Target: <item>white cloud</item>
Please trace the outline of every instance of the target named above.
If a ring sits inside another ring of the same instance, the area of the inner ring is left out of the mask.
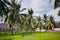
[[[52,0],[50,4],[49,1],[51,0],[32,0],[31,2],[31,6],[34,10],[36,12],[40,12],[41,13],[42,11],[43,14],[48,12],[49,11],[54,9],[54,1],[56,0]]]
[[[22,3],[22,8],[26,7],[24,8],[30,8],[30,4],[31,6],[30,1],[31,0],[23,0]]]

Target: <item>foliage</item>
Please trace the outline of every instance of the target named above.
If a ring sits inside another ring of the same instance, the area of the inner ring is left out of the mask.
[[[55,0],[55,4],[54,8],[56,8],[60,6],[60,0]]]
[[[0,16],[7,15],[9,11],[8,5],[11,5],[9,1],[7,0],[0,0]]]

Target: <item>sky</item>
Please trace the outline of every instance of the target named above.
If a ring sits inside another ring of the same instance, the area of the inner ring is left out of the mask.
[[[50,4],[49,1],[51,0],[23,0],[22,4],[22,8],[24,8],[24,7],[28,9],[28,8],[32,8],[34,10],[34,14],[33,15],[40,16],[41,14],[45,14],[50,11],[54,9],[54,1],[56,0],[52,0]],[[38,14],[39,14],[40,15],[38,15]]]
[[[34,11],[33,16],[39,16],[43,17],[44,14],[47,14],[49,17],[51,15],[55,17],[53,18],[57,21],[59,21],[60,18],[57,14],[60,8],[58,8],[54,9],[54,6],[55,0],[51,0],[51,2],[49,3],[50,0],[23,0],[21,4],[23,4],[21,6],[22,8],[26,8],[26,10],[22,13],[27,13],[28,9],[28,8],[32,8]],[[18,4],[19,2],[21,0],[18,0]]]
[[[51,0],[51,2],[49,3],[50,0],[23,0],[22,4],[22,8],[27,8],[26,12],[25,10],[26,13],[28,9],[28,8],[32,8],[34,11],[33,16],[39,16],[43,17],[44,14],[47,14],[49,17],[50,15],[54,16],[55,21],[59,21],[60,18],[59,17],[57,14],[59,10],[59,8],[54,9],[54,6],[55,0]]]

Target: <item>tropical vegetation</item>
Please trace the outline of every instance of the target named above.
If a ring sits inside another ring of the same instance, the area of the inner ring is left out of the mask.
[[[2,32],[0,33],[0,35],[4,35],[2,37],[0,37],[1,40],[20,40],[21,37],[21,40],[25,40],[26,39],[26,40],[30,40],[31,39],[31,40],[60,40],[60,36],[59,36],[60,34],[59,33],[53,32],[52,33],[51,32],[49,33],[49,32],[47,32],[48,30],[53,30],[56,25],[56,23],[53,16],[51,15],[51,16],[48,16],[45,14],[43,15],[43,17],[40,16],[33,16],[34,11],[31,7],[30,9],[29,8],[27,13],[20,13],[27,9],[26,8],[23,8],[21,9],[21,6],[22,4],[21,4],[22,0],[19,3],[16,0],[11,0],[9,1],[9,0],[0,0],[0,17],[3,18],[4,23],[7,24],[7,27],[10,27],[8,28],[8,31]],[[59,6],[59,3],[60,1],[55,0],[55,9],[57,7],[57,5]],[[37,28],[39,28],[40,31],[39,32],[36,32]],[[43,29],[45,30],[45,32],[41,33],[41,31]],[[58,16],[60,16],[60,11],[59,11]],[[25,38],[22,38],[22,36],[25,36]],[[50,0],[49,4],[52,1]],[[15,36],[11,36],[15,34]],[[8,36],[5,35],[6,33]],[[18,29],[20,29],[19,31]],[[31,33],[31,35],[29,35]],[[26,33],[28,33],[26,34]],[[13,34],[11,35],[11,34]],[[20,34],[22,34],[20,35]],[[21,36],[21,35],[23,35]],[[52,35],[54,35],[52,36]],[[57,35],[55,36],[55,35]],[[9,37],[7,38],[7,37]],[[17,28],[17,29],[16,29]],[[9,35],[10,35],[10,36]],[[17,35],[17,36],[16,36]],[[49,37],[48,36],[49,36]],[[5,38],[4,38],[5,37]],[[42,38],[43,37],[43,38]],[[47,38],[46,38],[47,37]]]

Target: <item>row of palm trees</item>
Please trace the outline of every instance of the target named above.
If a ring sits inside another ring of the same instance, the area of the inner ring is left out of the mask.
[[[39,16],[40,17],[36,16],[32,16],[33,14],[33,10],[32,9],[28,9],[28,14],[20,14],[20,15],[22,19],[20,19],[20,26],[22,30],[29,31],[35,31],[37,29],[35,28],[45,29],[50,30],[48,29],[53,29],[55,25],[54,17],[52,16],[47,16],[45,13],[43,19]]]
[[[22,31],[28,31],[26,32],[31,31],[35,31],[36,28],[45,29],[50,29],[54,28],[55,24],[55,22],[53,16],[49,16],[49,18],[45,13],[43,19],[41,17],[33,16],[32,16],[34,11],[32,9],[28,9],[28,13],[26,14],[21,14],[21,12],[22,12],[27,8],[23,8],[21,11],[21,2],[23,1],[20,1],[20,3],[16,2],[16,0],[9,0],[11,1],[5,0],[0,0],[0,17],[1,15],[4,19],[4,22],[8,24],[10,28],[11,26],[12,30],[12,34],[13,34],[14,28],[15,26],[19,26],[20,27]]]

